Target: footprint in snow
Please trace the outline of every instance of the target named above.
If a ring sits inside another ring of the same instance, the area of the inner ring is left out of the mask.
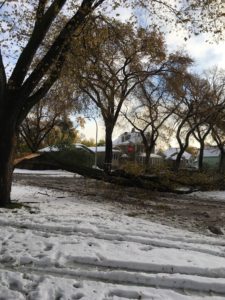
[[[73,287],[77,289],[80,288],[84,287],[83,286],[80,282],[75,282],[74,284],[73,282]]]
[[[97,243],[93,242],[89,242],[87,243],[89,247],[96,246],[96,247],[100,247],[101,246]]]
[[[138,292],[134,291],[130,291],[117,289],[118,290],[114,290],[110,292],[109,292],[107,296],[110,298],[108,299],[114,299],[114,297],[116,297],[120,298],[120,297],[124,299],[129,299],[138,300],[142,299],[142,297],[143,295]]]
[[[78,300],[83,298],[84,296],[84,294],[82,293],[78,293],[76,294],[71,296],[71,299],[74,300]]]
[[[44,250],[44,251],[48,251],[52,250],[53,246],[53,244],[46,244],[46,246]]]
[[[145,247],[140,247],[140,250],[143,251],[152,251],[150,250],[155,249],[151,246],[143,246]]]

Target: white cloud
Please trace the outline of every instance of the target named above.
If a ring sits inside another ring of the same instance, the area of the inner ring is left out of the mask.
[[[193,36],[186,41],[184,40],[185,34],[181,32],[174,32],[166,36],[166,41],[169,51],[182,50],[186,51],[195,61],[195,65],[196,65],[195,69],[201,72],[201,71],[212,67],[217,65],[221,68],[225,68],[225,51],[224,53],[225,45],[225,41],[218,42],[214,41],[206,42],[206,35],[202,35],[197,37]]]

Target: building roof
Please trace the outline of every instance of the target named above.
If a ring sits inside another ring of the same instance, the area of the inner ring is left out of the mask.
[[[104,146],[97,146],[97,153],[104,152],[105,152],[106,147]],[[94,146],[90,147],[88,147],[88,149],[95,153],[96,151],[96,147]]]
[[[106,147],[104,146],[97,146],[97,153],[104,153],[106,151]],[[88,149],[95,153],[96,151],[96,147],[94,146],[90,147],[88,147]],[[118,149],[112,149],[114,153],[117,152],[118,152],[118,153],[122,151]]]
[[[211,147],[213,148],[204,149],[203,156],[204,157],[219,157],[220,155],[220,150],[216,147]]]
[[[169,159],[176,160],[177,156],[177,153],[178,155],[180,149],[178,148],[170,148],[168,149],[163,153],[166,159]],[[189,160],[190,159],[192,155],[189,153],[185,151],[182,156],[182,160],[183,159]]]
[[[156,158],[163,159],[163,157],[162,156],[157,154],[151,153],[150,156],[150,158]],[[142,152],[142,154],[141,152],[139,156],[142,157],[146,157],[146,153],[144,152]]]
[[[131,131],[133,132],[125,132],[119,136],[116,140],[113,141],[113,145],[116,146],[123,145],[127,145],[131,143],[136,144],[141,144],[142,142],[142,138],[139,132]]]
[[[58,152],[59,150],[59,148],[55,146],[49,146],[38,150],[38,152],[42,152],[40,153],[47,152]],[[84,151],[91,152],[91,150],[85,145],[77,143],[70,145],[77,149],[83,149]]]
[[[53,146],[49,146],[38,150],[38,152],[58,152],[59,151],[58,147]]]

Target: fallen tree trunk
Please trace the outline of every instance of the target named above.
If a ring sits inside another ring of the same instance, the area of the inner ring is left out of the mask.
[[[69,159],[67,155],[63,155],[59,153],[44,153],[31,159],[25,159],[17,164],[16,167],[29,169],[36,170],[59,169],[74,173],[90,178],[122,186],[142,188],[147,190],[163,192],[167,192],[179,194],[186,194],[192,192],[192,190],[182,189],[176,189],[178,185],[176,185],[167,179],[156,175],[143,175],[137,176],[133,174],[128,173],[122,170],[117,170],[110,173],[106,173],[102,170],[89,167],[84,164],[79,164]]]
[[[165,183],[163,183],[163,178],[159,176],[138,176],[125,172],[121,170],[116,172],[106,173],[102,170],[88,167],[84,165],[80,165],[65,161],[67,159],[62,159],[56,154],[49,153],[45,153],[45,159],[55,165],[60,169],[74,173],[97,180],[101,180],[110,183],[122,186],[143,188],[151,191],[168,192],[180,194],[185,194],[193,192],[191,191],[183,190],[179,190],[175,187],[168,181]]]

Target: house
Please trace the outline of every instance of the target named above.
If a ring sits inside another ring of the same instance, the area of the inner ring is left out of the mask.
[[[139,132],[135,132],[133,128],[131,132],[125,132],[119,136],[116,140],[113,141],[113,147],[117,147],[116,148],[121,150],[123,154],[126,154],[128,158],[132,158],[135,154],[139,153],[144,152],[144,146],[142,142],[142,138],[140,133]]]
[[[176,160],[178,154],[180,150],[180,148],[177,148],[173,147],[175,148],[170,148],[165,151],[164,150],[163,156],[164,154],[165,159],[170,167],[173,167]],[[191,167],[192,165],[192,154],[189,153],[185,151],[182,156],[181,160],[180,167],[183,168]]]
[[[120,148],[124,154],[125,152],[129,157],[136,153],[137,154],[145,152],[141,134],[133,129],[132,128],[131,132],[125,132],[119,136],[116,140],[113,141],[113,147]]]
[[[97,149],[97,165],[99,168],[103,168],[104,167],[105,151],[106,151],[105,146],[96,146],[98,147],[92,146],[94,147],[88,147],[89,150],[95,155]],[[112,161],[112,168],[118,168],[119,164],[119,159],[121,155],[122,154],[120,149],[115,149],[114,147],[112,150],[113,154]]]
[[[205,147],[205,148],[203,152],[203,168],[208,169],[218,169],[220,161],[221,154],[219,148],[215,146],[214,146]]]
[[[160,155],[152,153],[150,155],[150,162],[149,162],[151,166],[158,167],[156,168],[164,166],[164,158]],[[145,163],[146,153],[140,153],[138,156],[138,162],[142,164],[143,166]]]
[[[133,129],[132,128],[131,132],[125,132],[118,137],[113,143],[114,148],[116,149],[120,149],[122,154],[120,158],[120,162],[121,164],[124,160],[127,161],[134,161],[139,163],[143,165],[145,163],[145,159],[146,155],[144,146],[141,134]],[[153,150],[150,156],[150,165],[153,166],[158,166],[163,165],[163,160],[162,156],[154,154],[154,147]]]

